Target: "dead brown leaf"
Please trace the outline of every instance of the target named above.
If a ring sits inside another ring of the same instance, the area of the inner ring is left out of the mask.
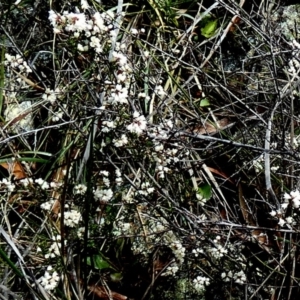
[[[0,165],[4,168],[17,179],[22,179],[27,177],[25,171],[23,167],[19,161],[13,161],[11,162],[6,162],[0,163]]]
[[[226,118],[224,118],[220,120],[219,119],[218,124],[214,124],[213,122],[209,122],[207,121],[201,126],[196,127],[193,131],[193,133],[198,134],[214,134],[229,127],[232,124],[229,124],[229,120]]]
[[[246,203],[243,193],[242,187],[240,183],[239,182],[238,189],[238,194],[240,206],[241,211],[245,221],[248,225],[255,226],[256,226],[256,223],[253,218],[250,211],[248,206]]]
[[[219,175],[227,180],[231,183],[234,184],[234,182],[224,173],[223,172],[213,168],[209,167],[208,168],[211,172],[212,173],[218,174]]]
[[[124,300],[128,299],[127,296],[122,295],[118,293],[112,291],[108,291],[103,287],[98,286],[94,285],[90,285],[92,286],[88,286],[88,289],[96,296],[101,299],[110,300],[110,299],[117,300]]]

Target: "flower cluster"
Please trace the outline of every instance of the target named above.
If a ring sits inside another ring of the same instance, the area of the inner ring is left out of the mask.
[[[51,245],[48,250],[48,251],[45,256],[46,259],[53,258],[60,256],[61,238],[61,236],[59,235],[52,237],[52,241],[53,241]]]
[[[212,247],[208,247],[205,249],[208,254],[210,254],[210,256],[218,260],[228,253],[228,250],[222,245],[221,244],[221,238],[220,236],[216,236],[216,237],[213,241],[213,243],[216,245]]]
[[[173,261],[164,271],[161,275],[162,276],[173,276],[177,273],[179,269],[179,265],[175,262]]]
[[[87,37],[91,37],[89,46],[92,48],[95,48],[96,52],[100,53],[102,51],[99,38],[97,39],[96,37],[106,33],[112,29],[111,23],[115,16],[112,11],[105,12],[101,14],[98,12],[94,13],[91,19],[88,19],[84,13],[74,13],[65,11],[62,15],[51,10],[49,13],[49,20],[54,29],[55,34],[59,34],[64,31],[72,33],[74,37],[78,38],[82,33]]]
[[[199,254],[203,254],[204,253],[203,249],[197,248],[195,249],[193,249],[192,252],[196,258],[197,256],[198,258]]]
[[[296,135],[291,138],[290,134],[288,134],[285,140],[285,146],[294,148],[298,148],[300,145],[300,135]]]
[[[22,73],[23,73],[27,74],[32,72],[31,68],[30,68],[25,60],[18,54],[14,56],[7,53],[5,55],[5,62],[4,62],[6,66],[9,66],[15,69],[17,69]]]
[[[161,131],[160,133],[156,133],[156,129],[151,128],[148,132],[148,134],[153,141],[154,145],[154,150],[152,153],[152,158],[156,164],[155,170],[158,178],[160,179],[164,179],[166,175],[172,173],[174,169],[173,164],[185,159],[189,155],[189,151],[180,151],[180,145],[177,143],[173,144],[172,147],[166,149],[162,142],[157,140],[158,135],[163,134],[166,139],[169,135],[169,131]]]
[[[150,184],[150,182],[146,181],[141,184],[141,190],[140,188],[137,192],[138,194],[146,196],[153,193],[155,189]]]
[[[76,227],[80,221],[82,217],[81,218],[81,214],[77,211],[73,209],[69,210],[71,211],[65,211],[64,214],[64,222],[65,226],[72,227]],[[61,217],[61,213],[59,213],[59,217]]]
[[[94,196],[96,200],[98,200],[106,202],[111,200],[113,196],[113,192],[112,189],[108,188],[110,189],[103,189],[99,187],[97,187],[97,188],[94,192]]]
[[[210,285],[210,279],[206,277],[202,276],[197,276],[193,281],[194,288],[197,292],[198,293],[203,293],[205,291],[205,287],[209,285]]]
[[[48,88],[46,88],[45,92],[42,96],[42,99],[46,101],[48,101],[53,105],[57,99],[57,95],[61,93],[60,89],[55,89],[55,91],[52,90]]]
[[[286,211],[289,206],[297,211],[300,207],[300,194],[299,190],[294,190],[296,191],[292,191],[289,193],[285,193],[283,197],[284,202],[282,203],[281,204],[280,208],[276,210],[271,210],[270,215],[278,220],[278,225],[281,227],[286,226],[290,228],[291,228],[291,226],[296,224],[294,217],[298,216],[297,212],[291,212],[294,214],[289,216],[286,215]]]
[[[16,186],[11,181],[6,179],[7,178],[3,178],[0,182],[0,185],[4,187],[8,192],[12,192],[14,191]]]
[[[228,271],[230,272],[223,272],[221,275],[222,279],[226,282],[228,282],[232,280],[236,283],[239,284],[245,284],[247,280],[246,276],[243,270],[241,270],[237,272]]]
[[[50,186],[49,183],[41,178],[39,178],[35,180],[35,184],[36,182],[40,187],[42,190],[46,190],[49,189]]]
[[[32,114],[31,116],[32,109],[32,105],[31,101],[25,101],[18,103],[15,92],[9,92],[8,96],[10,103],[9,102],[5,111],[5,117],[8,122],[18,119],[19,119],[15,126],[19,129],[26,131],[30,131],[34,128],[33,123]]]
[[[111,94],[108,100],[109,101],[108,103],[113,105],[124,104],[128,104],[128,87],[120,84],[116,84],[114,88],[111,89]],[[122,81],[124,82],[126,78],[126,72],[123,71],[123,72],[119,74],[122,74]],[[117,79],[120,81],[120,75]],[[123,55],[122,53],[121,55]]]
[[[118,148],[122,147],[128,144],[128,139],[126,135],[124,134],[123,134],[118,138],[114,138],[113,141],[114,146]]]
[[[122,175],[120,169],[116,169],[115,172],[116,177],[115,180],[116,185],[119,186],[123,183]]]
[[[75,195],[79,194],[80,195],[84,195],[87,190],[87,189],[86,185],[82,184],[79,184],[74,187],[74,191],[73,191]]]
[[[50,200],[45,202],[40,205],[41,209],[42,209],[46,211],[50,211],[52,208],[55,202],[55,200],[53,199]]]
[[[147,122],[144,116],[139,113],[140,112],[135,111],[133,114],[133,123],[127,126],[127,130],[138,135],[140,135],[146,130],[147,126]]]
[[[38,279],[38,282],[43,286],[46,291],[50,291],[54,290],[57,286],[60,280],[60,276],[59,276],[58,272],[53,270],[52,266],[48,266],[46,271],[42,277]]]
[[[297,191],[292,191],[288,194],[289,193],[285,193],[284,196],[285,203],[290,202],[294,208],[298,209],[300,206],[300,194],[299,190],[295,190]]]

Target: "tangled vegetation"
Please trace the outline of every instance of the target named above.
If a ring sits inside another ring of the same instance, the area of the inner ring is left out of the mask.
[[[298,227],[300,220],[299,144],[300,140],[300,57],[299,30],[300,6],[278,1],[213,1],[175,0],[101,1],[93,0],[57,1],[7,0],[0,2],[0,113],[1,117],[0,158],[0,234],[0,295],[2,299],[207,299],[298,299],[300,281]]]

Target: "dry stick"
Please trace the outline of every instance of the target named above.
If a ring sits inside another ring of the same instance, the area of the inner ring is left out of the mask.
[[[25,132],[10,136],[7,138],[0,140],[0,145],[3,144],[5,144],[14,139],[31,134],[35,134],[40,131],[42,131],[48,129],[58,129],[64,126],[70,124],[75,123],[78,121],[76,120],[73,120],[65,122],[59,124],[47,126],[29,131]]]
[[[238,224],[227,221],[226,220],[222,221],[218,221],[202,220],[197,216],[192,216],[193,218],[192,222],[193,224],[197,224],[205,226],[209,225],[211,229],[213,225],[218,226],[230,227],[229,229],[227,228],[222,229],[225,230],[229,230],[236,229],[248,231],[259,230],[273,232],[287,233],[291,233],[295,234],[296,233],[300,233],[300,232],[292,229],[280,229],[265,227],[248,225]],[[191,213],[188,211],[184,211],[187,215],[191,216]]]
[[[280,204],[273,190],[271,182],[270,169],[270,147],[271,131],[274,114],[281,101],[278,101],[275,106],[268,121],[268,122],[265,139],[265,152],[264,156],[265,160],[265,174],[266,188],[275,202],[276,202],[279,209],[280,205]]]
[[[290,252],[293,251],[292,254],[293,258],[292,256],[293,262],[292,269],[291,273],[292,273],[290,277],[291,277],[291,281],[295,281],[298,284],[295,280],[294,277],[295,279],[295,271],[296,259],[295,252],[295,248],[294,246],[292,250],[290,250]],[[292,284],[290,284],[290,288],[288,298],[289,299],[291,298],[292,288]],[[291,238],[290,236],[290,240],[291,242]]]
[[[292,152],[294,149],[294,124],[293,120],[294,112],[294,98],[292,95],[291,100],[291,105],[290,109],[291,115],[291,120],[290,137],[290,145]],[[293,190],[294,186],[294,180],[293,176],[294,170],[294,164],[291,164],[290,171],[289,169],[290,177],[290,189]]]
[[[250,149],[254,151],[265,153],[267,152],[273,154],[287,154],[293,156],[296,154],[291,151],[284,151],[269,149],[253,146],[248,144],[244,144],[236,142],[229,140],[204,135],[200,134],[194,134],[184,131],[180,132],[174,132],[174,137],[179,136],[185,136],[197,139],[209,141],[214,142],[220,142],[218,143],[228,144],[237,147]]]

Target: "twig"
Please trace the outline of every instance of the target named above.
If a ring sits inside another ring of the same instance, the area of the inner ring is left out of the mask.
[[[280,204],[273,190],[271,182],[270,167],[270,147],[271,133],[272,123],[275,111],[281,102],[282,101],[278,101],[275,106],[271,113],[271,115],[268,121],[268,124],[266,132],[265,141],[265,150],[264,154],[265,162],[265,174],[266,188],[275,202],[277,203],[277,207],[280,208]]]
[[[287,151],[289,150],[283,151],[270,149],[259,147],[253,146],[248,144],[244,144],[236,142],[229,140],[219,138],[215,138],[215,137],[198,134],[192,134],[185,131],[180,131],[182,132],[175,132],[172,134],[176,137],[177,136],[185,136],[197,139],[209,141],[214,142],[220,142],[218,143],[228,144],[237,147],[250,149],[254,151],[265,153],[276,154],[285,154],[293,156],[296,154],[292,151]]]

